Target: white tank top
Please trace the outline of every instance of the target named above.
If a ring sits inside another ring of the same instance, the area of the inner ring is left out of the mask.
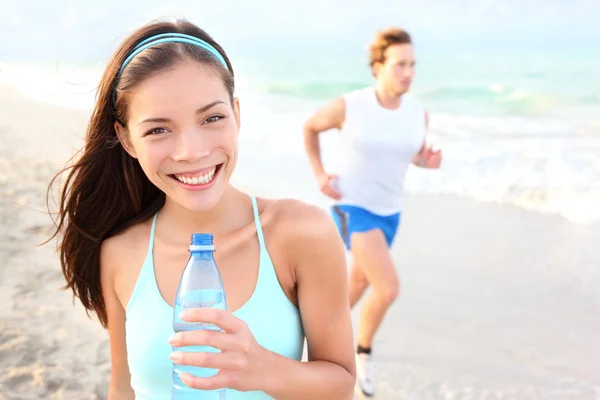
[[[421,103],[414,99],[404,95],[398,108],[394,110],[386,109],[379,104],[374,87],[368,87],[344,95],[346,113],[343,128],[340,133],[341,152],[335,155],[339,159],[338,180],[337,185],[342,194],[342,199],[337,202],[339,204],[359,206],[379,215],[390,215],[400,212],[402,208],[405,178],[409,165],[424,143],[425,135],[425,109]]]

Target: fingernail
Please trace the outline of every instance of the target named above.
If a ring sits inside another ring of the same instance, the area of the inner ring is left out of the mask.
[[[176,342],[177,336],[175,333],[174,335],[170,336],[168,340],[169,344],[173,345]]]
[[[182,310],[184,311],[180,312],[179,317],[182,319],[188,318],[190,314],[189,310]]]
[[[181,359],[181,355],[180,352],[173,352],[170,354],[170,358],[171,360],[176,362],[180,360]]]

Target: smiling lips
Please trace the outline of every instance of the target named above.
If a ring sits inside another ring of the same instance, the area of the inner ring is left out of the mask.
[[[212,182],[218,170],[221,165],[217,165],[210,168],[195,172],[188,173],[174,174],[172,175],[175,179],[184,184],[189,185],[195,185],[199,186],[206,185]]]

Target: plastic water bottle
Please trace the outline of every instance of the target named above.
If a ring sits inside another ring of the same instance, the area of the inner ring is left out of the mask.
[[[190,256],[180,281],[174,306],[173,327],[175,332],[195,330],[221,330],[217,325],[197,322],[193,323],[182,321],[179,317],[180,312],[189,308],[210,308],[227,309],[224,289],[221,277],[213,256],[214,251],[213,234],[192,234],[191,241],[189,248]],[[209,377],[214,375],[219,371],[215,369],[178,365],[174,363],[172,379],[173,379],[172,400],[225,400],[225,389],[210,391],[203,391],[190,388],[179,379],[179,373],[186,372],[199,377]],[[219,352],[220,350],[206,346],[188,346],[172,349],[183,352]]]

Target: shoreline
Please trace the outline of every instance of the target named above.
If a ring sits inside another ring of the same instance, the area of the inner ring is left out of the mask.
[[[433,174],[446,171],[433,172],[411,167],[407,180],[407,193],[412,196],[428,195],[455,196],[480,203],[494,204],[502,206],[512,206],[534,213],[547,216],[558,216],[574,224],[584,226],[600,226],[600,215],[596,211],[595,203],[600,200],[600,187],[588,187],[579,192],[570,187],[518,186],[498,198],[494,197],[493,189],[466,189],[457,190],[440,187],[427,189],[421,189],[421,182],[430,182]],[[82,108],[67,108],[27,97],[14,88],[0,83],[0,120],[10,120],[13,115],[20,114],[34,107],[21,121],[23,125],[18,131],[33,130],[37,125],[37,120],[44,119],[47,124],[45,128],[54,134],[50,136],[41,135],[26,139],[32,141],[26,145],[39,148],[34,157],[51,159],[59,168],[79,147],[85,132],[85,126],[90,111]],[[303,155],[298,161],[298,154],[289,154],[285,153],[282,160],[303,163],[297,171],[292,171],[294,178],[303,181],[301,191],[289,184],[287,174],[281,171],[268,171],[275,183],[267,184],[244,173],[242,185],[248,186],[245,181],[253,181],[251,187],[259,187],[264,191],[278,197],[281,191],[271,189],[276,185],[284,186],[294,197],[304,199],[321,205],[327,202],[318,192],[308,165]],[[247,160],[246,165],[252,167],[252,153],[263,148],[275,152],[273,164],[277,161],[278,149],[270,137],[264,138],[259,142],[244,143],[249,134],[261,132],[263,128],[254,115],[243,116],[245,121],[241,138],[241,159]],[[434,138],[442,135],[441,124],[433,117],[430,135]],[[250,93],[245,97],[259,99],[269,95],[262,93]],[[284,111],[287,116],[283,122],[287,124],[294,122],[287,119],[291,111]],[[327,142],[331,141],[331,135],[325,135]],[[296,146],[301,146],[300,140],[292,139],[297,141]],[[0,125],[0,138],[4,127]],[[302,116],[308,111],[302,110]],[[325,153],[332,150],[325,148]],[[32,149],[27,149],[30,156]],[[61,130],[68,132],[66,136]],[[489,181],[481,184],[489,185]]]

